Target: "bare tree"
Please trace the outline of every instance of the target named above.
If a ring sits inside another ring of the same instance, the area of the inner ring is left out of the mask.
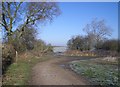
[[[21,31],[18,30],[20,32],[19,35],[20,36],[22,35],[22,31],[23,31],[24,31],[24,27],[29,24],[34,25],[39,22],[51,21],[54,17],[59,15],[60,13],[59,6],[58,8],[57,3],[53,2],[2,2],[2,21],[0,23],[7,33],[8,36],[12,35],[14,33],[13,30],[20,22],[22,26],[23,25],[20,30],[21,30]],[[15,29],[16,31],[17,29],[17,28]]]
[[[91,44],[96,45],[100,43],[101,40],[106,37],[111,35],[111,28],[106,25],[104,20],[100,20],[100,21],[96,19],[95,19],[89,24],[87,24],[83,30],[84,31],[86,32],[89,38],[90,45]]]
[[[2,13],[1,13],[1,11],[0,11],[0,14],[2,14],[2,21],[0,21],[0,25],[2,25],[2,29],[5,31],[5,34],[7,36],[7,38],[5,38],[6,39],[8,44],[12,45],[12,42],[14,37],[13,36],[16,36],[16,38],[15,39],[17,39],[17,40],[15,40],[16,43],[14,45],[16,45],[14,47],[16,46],[16,49],[14,48],[16,52],[16,55],[17,55],[17,51],[21,49],[18,48],[20,46],[20,48],[22,48],[23,44],[21,44],[21,42],[20,43],[18,43],[19,41],[23,41],[24,38],[24,42],[27,42],[25,43],[27,45],[28,48],[31,48],[31,46],[29,45],[30,47],[28,47],[28,45],[27,44],[33,44],[31,43],[31,40],[35,39],[33,37],[31,37],[32,35],[30,36],[30,34],[26,33],[26,31],[28,31],[26,27],[28,27],[28,25],[30,25],[32,29],[32,26],[35,27],[35,25],[41,23],[51,22],[53,20],[54,17],[58,16],[60,14],[60,10],[58,6],[57,3],[54,2],[2,2]],[[29,38],[29,42],[27,38]],[[22,37],[23,39],[20,39]],[[35,28],[33,28],[34,30]],[[31,31],[31,30],[28,30]],[[17,49],[19,49],[17,50]],[[21,26],[20,26],[21,25]],[[20,26],[20,27],[19,26]],[[26,30],[26,31],[25,30]],[[29,32],[30,33],[30,32]],[[34,32],[33,33],[34,33]],[[18,40],[18,41],[17,41]],[[11,49],[10,50],[11,50]]]

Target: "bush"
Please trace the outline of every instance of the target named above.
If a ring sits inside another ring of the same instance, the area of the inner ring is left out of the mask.
[[[101,48],[104,50],[117,51],[118,51],[118,40],[110,39],[112,40],[108,40],[104,42]]]
[[[91,50],[93,47],[93,45],[89,39],[90,39],[89,36],[78,36],[80,35],[76,36],[70,39],[67,43],[68,48],[71,50],[81,50],[79,51]]]
[[[2,46],[2,68],[3,74],[4,72],[10,64],[14,62],[15,58],[14,60],[15,56],[15,50],[13,46],[8,44],[5,44],[3,48]]]
[[[51,44],[46,45],[46,43],[40,39],[38,41],[37,39],[34,43],[34,49],[31,51],[35,54],[34,55],[38,56],[42,56],[43,54],[53,52],[53,46],[52,48]]]
[[[53,46],[52,48],[51,44],[49,44],[47,45],[48,49],[47,52],[53,52]]]

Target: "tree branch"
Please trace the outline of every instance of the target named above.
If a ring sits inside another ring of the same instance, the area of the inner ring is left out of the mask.
[[[5,14],[3,12],[2,15],[2,19],[4,24],[4,28],[8,31],[9,31],[5,18]]]
[[[18,10],[19,10],[20,6],[23,2],[20,2],[18,6],[16,6],[16,10],[15,10],[13,18],[15,18]],[[16,2],[15,3],[16,5]]]

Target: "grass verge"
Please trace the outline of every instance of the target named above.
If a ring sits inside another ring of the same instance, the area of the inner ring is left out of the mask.
[[[17,63],[14,63],[9,66],[6,72],[3,77],[3,85],[27,85],[28,83],[28,81],[30,78],[31,71],[33,66],[39,62],[42,62],[47,60],[50,59],[48,56],[43,56],[41,57],[34,57],[23,59],[19,59]]]
[[[118,65],[112,64],[108,63],[110,64],[104,63],[106,64],[96,62],[96,59],[95,61],[93,60],[83,60],[79,61],[74,61],[70,63],[70,66],[72,70],[76,72],[76,73],[85,77],[93,84],[98,85],[102,85],[103,87],[103,85],[107,86],[108,84],[108,86],[113,85],[118,86],[120,85],[118,81]]]

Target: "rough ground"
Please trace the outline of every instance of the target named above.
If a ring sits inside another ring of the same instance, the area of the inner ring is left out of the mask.
[[[61,67],[60,64],[62,64],[62,63],[67,61],[67,62],[71,60],[72,59],[66,58],[53,58],[49,60],[41,63],[38,63],[34,68],[33,66],[32,75],[32,80],[30,81],[30,85],[89,85],[89,84],[86,80],[81,77],[77,75],[73,72],[67,69]]]

